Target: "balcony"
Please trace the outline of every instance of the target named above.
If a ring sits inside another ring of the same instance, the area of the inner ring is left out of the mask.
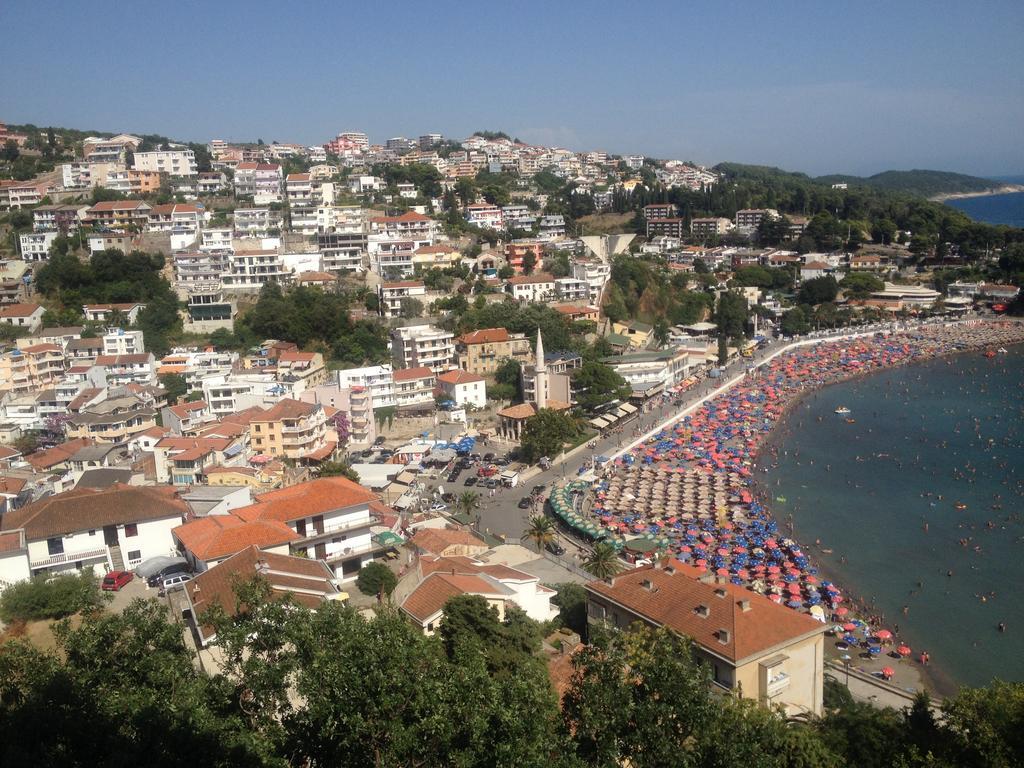
[[[322,532],[312,531],[307,530],[307,534],[302,541],[309,541],[342,532],[366,528],[371,526],[380,524],[380,520],[377,516],[371,515],[368,517],[353,521],[333,523],[329,525],[324,526]]]
[[[102,547],[85,550],[55,554],[41,560],[34,560],[30,561],[30,567],[34,569],[101,558],[107,559],[107,547]]]
[[[336,563],[349,558],[373,552],[381,549],[380,545],[371,542],[371,544],[356,548],[347,548],[340,552],[329,555],[323,560],[328,563]]]

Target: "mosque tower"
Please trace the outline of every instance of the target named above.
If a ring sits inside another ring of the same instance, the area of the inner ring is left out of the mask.
[[[538,327],[536,346],[534,400],[535,407],[538,411],[546,406],[549,399],[550,387],[545,359],[541,332]]]

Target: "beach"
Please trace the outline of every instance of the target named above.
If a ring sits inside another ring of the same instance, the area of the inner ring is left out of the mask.
[[[1024,186],[1013,183],[1002,184],[1002,185],[985,190],[972,192],[948,193],[943,193],[929,197],[928,199],[934,202],[944,202],[950,200],[966,199],[1011,194],[1024,192]]]
[[[603,469],[582,509],[586,519],[568,521],[582,536],[609,541],[628,558],[671,555],[796,610],[806,611],[836,631],[835,650],[882,672],[887,659],[902,689],[920,688],[920,670],[908,660],[916,652],[898,642],[878,614],[863,605],[852,604],[844,590],[819,567],[814,547],[798,540],[778,514],[786,499],[771,497],[754,481],[776,462],[769,439],[775,427],[803,397],[833,383],[961,351],[1024,341],[1024,327],[1015,322],[977,322],[925,327],[903,333],[825,342],[792,350],[764,364],[729,389],[620,456]]]

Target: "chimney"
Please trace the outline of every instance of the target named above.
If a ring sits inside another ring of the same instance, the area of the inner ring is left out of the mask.
[[[699,604],[694,610],[695,614],[702,618],[706,618],[710,615],[710,610],[708,606],[703,604]]]
[[[739,600],[739,607],[742,612],[749,612],[751,608],[750,600],[746,599]]]
[[[728,645],[730,641],[730,634],[729,630],[725,629],[719,629],[717,634],[717,638],[720,644]]]

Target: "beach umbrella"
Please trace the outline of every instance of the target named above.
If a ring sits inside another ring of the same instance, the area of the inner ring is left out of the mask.
[[[848,614],[848,609],[844,607],[839,607],[834,610],[834,613],[838,616],[844,616]]]
[[[883,629],[876,632],[875,635],[878,638],[882,640],[887,640],[892,638],[892,633],[887,630]]]
[[[900,645],[897,649],[897,653],[901,656],[905,657],[910,655],[912,652],[910,647],[904,644],[905,645]]]
[[[887,680],[894,676],[894,672],[893,668],[889,667],[884,667],[881,672],[882,676]]]
[[[857,625],[851,622],[849,622],[841,626],[843,630],[849,632],[856,630]]]

